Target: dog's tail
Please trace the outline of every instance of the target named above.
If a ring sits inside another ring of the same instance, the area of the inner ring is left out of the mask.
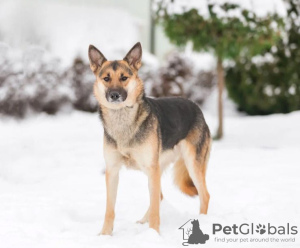
[[[198,195],[198,192],[188,172],[185,164],[183,159],[182,158],[178,158],[180,159],[175,163],[173,170],[174,170],[174,181],[175,183],[179,188],[182,192],[190,196],[193,196]]]

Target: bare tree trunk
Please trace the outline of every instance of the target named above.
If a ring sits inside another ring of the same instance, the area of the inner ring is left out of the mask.
[[[153,0],[150,0],[150,52],[153,54],[155,54],[155,39],[156,41],[155,36],[155,22],[153,10],[152,11],[153,5]]]
[[[218,118],[219,124],[216,136],[216,139],[221,139],[223,136],[223,98],[224,80],[224,71],[221,58],[218,58],[217,64],[217,68],[218,86]]]

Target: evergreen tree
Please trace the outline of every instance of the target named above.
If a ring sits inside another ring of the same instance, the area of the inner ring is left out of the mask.
[[[216,136],[219,140],[223,135],[223,91],[225,80],[223,61],[226,59],[236,60],[241,56],[252,56],[270,48],[279,37],[279,32],[275,30],[276,24],[281,23],[280,19],[277,14],[269,15],[262,17],[257,16],[254,12],[240,7],[239,5],[226,3],[224,4],[207,3],[208,14],[202,14],[199,9],[190,6],[186,6],[179,12],[175,1],[164,0],[158,3],[157,17],[161,20],[166,34],[171,42],[179,46],[184,46],[188,41],[193,41],[193,47],[195,51],[210,51],[215,55],[217,62],[218,96],[218,113],[219,124]],[[171,10],[177,9],[176,12]]]
[[[286,35],[277,42],[276,46],[269,50],[259,58],[251,58],[246,57],[240,58],[234,66],[227,69],[227,87],[230,97],[237,103],[239,110],[244,111],[251,115],[262,115],[276,113],[286,113],[300,109],[300,28],[300,2],[297,0],[287,0]]]

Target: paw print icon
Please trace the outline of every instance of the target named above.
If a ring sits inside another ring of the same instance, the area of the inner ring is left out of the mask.
[[[260,234],[264,234],[266,232],[266,228],[265,225],[262,225],[260,224],[255,227],[257,227],[256,232]]]

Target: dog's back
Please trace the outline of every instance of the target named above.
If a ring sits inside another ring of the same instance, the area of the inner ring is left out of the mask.
[[[158,119],[159,124],[161,132],[162,148],[164,150],[171,149],[181,140],[186,138],[189,132],[194,128],[202,128],[208,130],[208,128],[206,124],[201,111],[197,105],[193,102],[189,100],[182,98],[178,97],[152,98],[147,98],[146,96],[145,100],[149,105],[152,111]]]

